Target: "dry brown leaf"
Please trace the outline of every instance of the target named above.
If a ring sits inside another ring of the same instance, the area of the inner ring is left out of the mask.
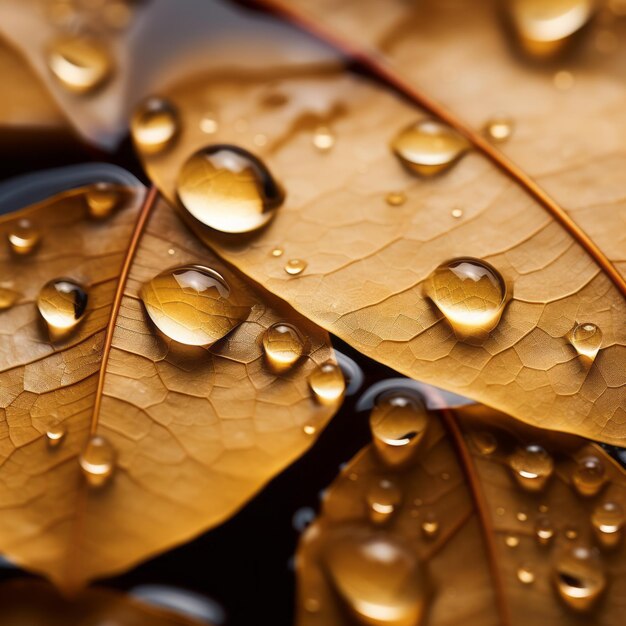
[[[350,614],[359,614],[358,624],[435,626],[451,624],[521,626],[533,622],[539,624],[617,626],[622,623],[625,607],[626,573],[623,566],[626,550],[621,533],[597,533],[590,520],[595,509],[608,502],[623,508],[616,518],[623,527],[626,502],[626,484],[624,471],[599,447],[571,435],[555,435],[511,421],[506,415],[475,405],[461,411],[431,414],[425,438],[408,467],[396,468],[385,463],[372,445],[365,448],[347,464],[323,498],[322,512],[302,537],[296,561],[298,580],[298,625],[305,626],[353,624]],[[520,449],[529,444],[540,445],[553,455],[554,469],[543,490],[536,492],[521,489],[510,466]],[[573,484],[574,473],[582,460],[592,457],[604,465],[606,482],[597,495],[582,497]],[[565,572],[559,581],[569,589],[572,604],[588,595],[596,601],[584,611],[574,608],[557,594],[557,571]],[[592,561],[575,560],[577,569],[566,569],[571,550],[586,550],[594,557]],[[608,550],[597,538],[601,535],[619,542]]]
[[[210,144],[237,144],[260,156],[286,190],[286,202],[266,229],[249,238],[219,237],[191,219],[190,224],[219,254],[317,323],[347,341],[363,353],[407,375],[489,404],[529,423],[616,443],[624,440],[625,323],[626,302],[618,288],[578,241],[519,185],[475,150],[438,178],[421,179],[404,170],[388,146],[398,131],[425,113],[374,83],[330,68],[287,72],[275,69],[233,77],[205,76],[164,93],[180,111],[179,140],[160,154],[141,155],[151,177],[173,204],[177,204],[176,182],[181,164],[196,150]],[[482,258],[497,268],[512,289],[512,298],[497,328],[481,346],[460,341],[424,293],[424,281],[439,264],[457,256]],[[576,323],[593,322],[602,329],[602,349],[592,365],[578,355],[566,337]],[[323,151],[314,145],[319,128],[329,128],[335,144]],[[297,278],[286,273],[285,263],[297,257],[309,264]],[[611,220],[599,224],[605,239],[622,236]],[[199,131],[209,111],[213,122],[209,134]],[[404,194],[405,203],[385,201],[389,193]],[[617,198],[622,191],[616,185],[610,188]],[[271,253],[277,247],[285,251],[281,257]]]
[[[121,626],[192,626],[198,622],[176,614],[141,603],[126,596],[109,590],[94,588],[85,591],[71,600],[64,598],[50,585],[39,581],[27,580],[17,580],[0,584],[0,601],[2,608],[0,612],[0,625],[5,626],[82,626],[93,624],[114,624]]]
[[[337,406],[320,406],[312,397],[306,380],[317,365],[333,358],[328,335],[268,294],[263,295],[246,286],[182,225],[173,211],[152,192],[140,207],[143,193],[135,189],[123,208],[104,221],[87,219],[84,189],[70,192],[0,219],[0,277],[3,288],[17,293],[17,303],[0,313],[0,482],[0,551],[18,564],[45,574],[63,588],[75,588],[95,577],[112,574],[198,534],[232,515],[275,474],[308,449]],[[157,334],[137,296],[143,283],[168,268],[191,263],[210,266],[224,275],[238,300],[253,305],[244,322],[210,349],[183,347]],[[47,281],[63,275],[88,287],[89,300],[86,316],[73,335],[51,342],[35,304],[38,292]],[[294,323],[309,340],[309,351],[295,367],[282,375],[273,374],[264,361],[261,340],[265,329],[281,319]],[[117,466],[110,483],[100,489],[88,488],[76,458],[92,432],[107,438],[117,452]],[[5,238],[17,220],[26,216],[38,227],[43,238],[32,255],[19,257],[10,254]],[[67,432],[60,445],[50,447],[45,435],[59,421]]]

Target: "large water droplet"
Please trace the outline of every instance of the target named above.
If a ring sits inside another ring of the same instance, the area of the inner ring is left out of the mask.
[[[21,297],[19,293],[13,290],[8,288],[0,287],[0,311],[6,310],[11,308],[19,299]]]
[[[290,324],[281,322],[272,325],[265,332],[263,338],[263,346],[267,362],[274,371],[281,372],[288,370],[301,358],[304,352],[305,344],[305,340],[297,329]]]
[[[368,491],[366,496],[369,509],[369,514],[371,521],[377,524],[382,524],[388,521],[402,501],[402,495],[400,489],[392,482],[388,480],[381,480],[373,485]]]
[[[383,460],[391,466],[402,466],[415,458],[415,454],[426,433],[429,420],[429,415],[420,397],[405,390],[387,392],[379,397],[370,414],[370,425],[376,450]]]
[[[607,479],[604,463],[597,456],[587,456],[578,461],[572,475],[572,481],[576,489],[581,495],[589,497],[597,495],[605,484]]]
[[[113,66],[111,55],[101,42],[83,37],[63,37],[52,44],[48,52],[48,65],[53,75],[66,90],[76,93],[86,93],[94,90],[103,84],[110,74]]]
[[[70,279],[64,278],[58,278],[50,281],[43,286],[38,294],[37,305],[40,313],[47,324],[51,337],[57,339],[67,334],[80,322],[84,315],[88,304],[88,294],[82,286]]]
[[[581,546],[577,546],[562,551],[555,561],[553,572],[554,581],[559,595],[568,606],[577,611],[589,611],[602,594],[606,586],[606,576],[597,550]]]
[[[592,0],[509,0],[511,18],[521,45],[528,54],[538,58],[544,58],[554,56],[562,51],[564,47],[580,29],[585,26],[593,14],[596,3]]]
[[[100,182],[90,187],[85,194],[85,200],[91,217],[95,219],[103,219],[107,217],[116,209],[120,202],[121,196],[120,192],[115,185],[105,182]]]
[[[507,302],[507,286],[499,272],[486,262],[471,258],[457,258],[441,265],[432,272],[425,284],[426,293],[448,321],[460,338],[484,337],[497,326]]]
[[[332,405],[339,401],[345,392],[345,380],[342,372],[340,368],[337,364],[331,362],[327,362],[318,366],[310,375],[308,381],[311,389],[317,401],[323,404]]]
[[[570,342],[579,354],[593,361],[596,357],[602,344],[602,332],[598,326],[592,323],[580,323],[573,328],[569,335]]]
[[[406,128],[396,136],[391,145],[394,153],[408,169],[423,176],[432,176],[439,173],[448,168],[466,152],[470,146],[468,141],[461,135],[450,127],[435,120],[426,119],[418,122]]]
[[[398,539],[388,535],[357,532],[331,543],[325,559],[329,576],[337,592],[351,613],[360,623],[370,626],[411,626],[420,623],[427,607],[429,592],[429,586],[426,572],[410,548]]]
[[[197,265],[189,265],[168,270],[156,276],[142,287],[140,296],[152,321],[164,335],[182,344],[197,346],[210,346],[225,336],[241,323],[248,315],[250,308],[237,302],[225,278],[215,270]]]
[[[79,457],[79,463],[82,471],[89,485],[93,487],[102,487],[109,481],[115,471],[116,454],[115,450],[109,441],[103,437],[95,435],[91,436]]]
[[[133,139],[139,148],[144,152],[150,154],[161,152],[172,143],[178,134],[179,128],[179,118],[177,110],[171,102],[158,97],[150,97],[140,104],[133,114],[131,122],[131,131]]]
[[[524,447],[520,447],[516,449],[509,459],[509,464],[514,476],[521,487],[528,491],[535,492],[542,490],[553,473],[554,467],[554,463],[552,458],[545,449],[535,444],[531,444]]]
[[[536,521],[534,529],[537,542],[542,545],[548,545],[552,540],[555,534],[555,530],[552,521],[547,517],[539,517]]]
[[[623,507],[619,504],[614,502],[605,502],[596,507],[592,513],[591,520],[596,536],[601,545],[607,548],[614,548],[621,542],[623,529],[625,521],[625,515]]]
[[[29,255],[36,247],[40,240],[40,233],[28,219],[20,219],[12,227],[7,236],[11,249],[16,255]]]
[[[177,186],[178,196],[182,204],[191,215],[206,226],[225,233],[243,233],[253,231],[267,224],[275,214],[277,208],[284,202],[284,193],[263,162],[246,150],[232,145],[214,145],[194,153],[183,165],[179,174]]]
[[[46,433],[47,442],[49,447],[54,448],[59,446],[62,442],[65,437],[67,431],[65,425],[57,419],[51,419],[47,426]]]

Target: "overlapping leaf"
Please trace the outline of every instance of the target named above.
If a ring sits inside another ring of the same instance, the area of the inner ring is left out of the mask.
[[[598,447],[570,435],[558,436],[517,424],[497,412],[476,406],[451,414],[431,414],[427,433],[411,465],[400,468],[387,465],[374,446],[368,446],[350,461],[324,496],[321,514],[303,535],[297,556],[298,594],[298,625],[351,624],[355,615],[360,624],[423,624],[427,626],[456,623],[487,625],[560,624],[592,623],[601,626],[617,626],[623,617],[626,577],[623,566],[626,549],[620,529],[616,532],[617,544],[608,549],[612,526],[592,524],[593,513],[608,502],[623,527],[626,486],[624,472]],[[528,444],[543,446],[553,457],[554,469],[543,489],[536,491],[522,489],[517,479],[533,481],[531,466],[517,466],[510,461]],[[607,483],[594,495],[581,496],[573,481],[580,463],[592,458],[603,466]],[[594,600],[582,612],[580,603],[590,598]],[[516,478],[518,470],[530,472]]]
[[[144,228],[137,216],[147,217],[153,196],[140,207],[143,193],[135,188],[118,211],[106,220],[87,219],[84,189],[66,193],[1,219],[0,286],[16,295],[16,304],[0,312],[0,500],[0,551],[19,564],[40,571],[65,588],[74,588],[95,577],[120,571],[149,556],[187,540],[231,515],[275,474],[305,451],[335,409],[317,404],[308,389],[307,376],[318,364],[332,358],[328,335],[268,295],[259,294],[247,287],[192,235],[163,201],[157,201]],[[167,268],[192,263],[210,266],[225,276],[233,293],[253,306],[246,320],[211,349],[182,347],[158,334],[137,295],[142,284]],[[51,340],[34,304],[39,290],[48,280],[63,276],[85,285],[89,298],[86,317],[72,335],[56,341]],[[264,361],[261,339],[265,328],[280,320],[296,324],[309,341],[309,351],[293,369],[282,375],[273,374]],[[89,489],[76,460],[91,432],[106,437],[117,451],[117,465],[111,483],[100,489]],[[12,255],[5,239],[17,220],[26,217],[40,230],[42,240],[31,256]],[[59,446],[47,445],[46,432],[58,422],[68,431]],[[133,250],[130,241],[138,244],[123,291],[116,295],[124,263]],[[106,330],[112,317],[116,320],[112,334]],[[103,351],[110,342],[111,350],[103,362]]]

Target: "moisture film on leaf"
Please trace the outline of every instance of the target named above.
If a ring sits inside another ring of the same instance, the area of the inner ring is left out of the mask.
[[[187,230],[169,206],[139,187],[130,188],[101,183],[66,192],[2,218],[0,342],[0,411],[3,425],[1,483],[3,514],[0,523],[0,550],[15,562],[45,574],[63,588],[75,588],[95,577],[111,574],[195,536],[233,514],[274,475],[307,450],[339,404],[344,384],[331,402],[319,402],[307,380],[320,367],[335,367],[328,335],[271,296],[248,286]]]

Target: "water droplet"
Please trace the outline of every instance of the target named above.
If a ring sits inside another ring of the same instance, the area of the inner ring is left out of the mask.
[[[201,131],[207,134],[213,134],[217,132],[219,128],[218,122],[214,116],[211,113],[204,115],[200,122],[200,127]]]
[[[458,208],[456,208],[451,211],[451,213],[452,217],[456,219],[460,219],[463,215],[464,214],[462,209]]]
[[[369,508],[369,516],[372,522],[378,524],[383,524],[389,520],[401,502],[402,498],[401,492],[397,486],[388,480],[381,480],[373,485],[368,491],[366,497]]]
[[[82,451],[79,458],[79,463],[82,471],[87,480],[88,484],[93,487],[102,487],[109,481],[113,474],[115,468],[116,454],[114,449],[108,440],[103,437],[95,435],[91,437]]]
[[[109,216],[119,204],[120,200],[120,192],[113,184],[105,182],[100,182],[90,187],[85,194],[85,200],[91,217],[95,219],[103,219]]]
[[[417,450],[424,439],[429,421],[429,415],[420,397],[405,390],[387,392],[379,397],[370,414],[370,426],[375,447],[382,460],[392,466],[401,466],[413,460]]]
[[[47,442],[49,447],[54,448],[59,446],[62,442],[66,434],[66,427],[60,421],[56,419],[52,419],[49,423],[46,430],[46,436]]]
[[[50,281],[43,286],[38,294],[37,303],[39,311],[46,323],[53,339],[57,339],[63,337],[79,323],[85,314],[88,302],[88,294],[81,285],[67,278],[58,278]]]
[[[577,32],[587,24],[595,9],[594,0],[514,0],[509,3],[511,18],[521,46],[528,54],[537,58],[546,58],[553,57],[562,52]]]
[[[398,134],[392,143],[392,151],[408,169],[423,176],[432,176],[441,172],[448,168],[470,149],[469,142],[457,132],[448,126],[434,120],[426,119],[418,122],[408,127]]]
[[[598,326],[592,323],[581,323],[576,325],[568,335],[570,342],[579,354],[593,361],[596,357],[600,349],[602,342],[602,331]]]
[[[581,546],[577,546],[562,551],[555,561],[553,572],[553,577],[558,594],[569,607],[578,611],[589,611],[602,594],[606,586],[606,576],[597,550]]]
[[[274,371],[281,372],[288,370],[297,362],[304,353],[305,341],[299,331],[293,326],[287,323],[275,323],[266,330],[263,336],[263,346],[267,362]]]
[[[177,109],[167,100],[157,97],[150,97],[142,102],[133,114],[131,121],[131,132],[134,141],[143,152],[150,154],[161,152],[173,142],[179,131],[179,118]]]
[[[314,147],[318,149],[321,152],[327,152],[335,145],[335,136],[329,128],[325,126],[319,126],[314,132],[312,140]]]
[[[9,310],[19,299],[21,297],[19,293],[11,289],[0,287],[0,311]]]
[[[504,117],[497,117],[489,120],[485,125],[484,132],[489,139],[496,143],[503,143],[507,141],[512,134],[514,127],[513,121],[511,119]]]
[[[519,511],[516,515],[517,520],[521,522],[526,522],[528,519],[528,515],[527,513],[523,511]]]
[[[296,259],[290,259],[285,265],[284,269],[287,274],[294,276],[301,274],[306,268],[308,264],[305,260],[294,258]]]
[[[597,495],[605,484],[607,479],[604,463],[597,456],[588,456],[579,460],[572,474],[572,481],[575,488],[581,495],[589,497]]]
[[[228,233],[243,233],[256,230],[264,226],[274,217],[276,210],[284,201],[284,192],[262,161],[249,152],[236,146],[218,144],[202,149],[191,156],[183,165],[179,173],[177,185],[178,196],[182,204],[191,215],[203,224],[218,231]]]
[[[530,566],[526,565],[521,565],[517,570],[517,576],[519,581],[524,584],[532,584],[535,580],[535,574],[533,570]]]
[[[564,534],[566,538],[570,541],[572,541],[578,538],[578,531],[575,527],[571,526],[567,526],[564,530]]]
[[[215,270],[197,265],[188,265],[168,270],[156,276],[142,287],[140,296],[152,321],[164,335],[182,344],[198,346],[210,346],[225,336],[240,324],[247,317],[250,308],[237,301],[224,277]]]
[[[491,455],[497,450],[497,440],[494,434],[488,431],[472,431],[469,436],[472,443],[478,452],[484,455]]]
[[[511,548],[515,548],[519,546],[520,541],[518,536],[511,534],[510,534],[505,537],[505,543],[507,547]]]
[[[535,527],[535,533],[538,543],[542,545],[548,545],[554,537],[555,531],[554,527],[550,519],[546,517],[540,517],[536,520]]]
[[[406,195],[402,192],[391,192],[386,195],[386,201],[388,205],[393,206],[399,206],[403,205],[406,201]]]
[[[311,389],[316,399],[322,404],[334,404],[340,400],[344,393],[345,389],[345,381],[341,369],[335,363],[327,362],[317,367],[310,375],[308,381]]]
[[[507,303],[507,286],[499,272],[486,262],[471,258],[457,258],[441,265],[432,272],[425,284],[426,293],[448,321],[460,338],[484,337],[497,326]]]
[[[274,247],[271,252],[271,256],[276,257],[281,257],[284,253],[284,249],[280,247]]]
[[[622,532],[625,521],[625,516],[623,507],[619,504],[614,502],[605,502],[595,508],[591,517],[591,521],[597,538],[601,545],[607,548],[614,548],[620,543],[622,536]]]
[[[109,52],[102,43],[95,40],[82,37],[64,37],[55,41],[49,48],[47,60],[49,68],[53,75],[66,90],[76,93],[88,93],[100,86],[107,80],[113,70],[113,62]]]
[[[310,424],[307,424],[303,426],[303,432],[307,435],[314,435],[317,431],[316,427]]]
[[[571,89],[574,85],[575,80],[573,74],[567,71],[559,71],[554,74],[553,81],[554,85],[558,90],[562,91],[566,91]]]
[[[372,626],[406,626],[420,623],[426,610],[430,588],[426,573],[422,565],[409,546],[397,538],[379,533],[355,532],[329,544],[325,557],[328,574],[337,592],[351,613],[360,623]]]
[[[29,255],[36,247],[40,240],[40,233],[28,219],[19,219],[13,226],[7,236],[11,249],[16,255]]]
[[[525,447],[518,447],[509,459],[509,465],[519,485],[527,491],[536,492],[542,490],[553,473],[554,467],[554,463],[552,458],[545,449],[535,444],[531,444]]]
[[[420,526],[422,534],[425,539],[434,539],[438,534],[440,529],[440,525],[435,514],[429,510],[426,514]]]

